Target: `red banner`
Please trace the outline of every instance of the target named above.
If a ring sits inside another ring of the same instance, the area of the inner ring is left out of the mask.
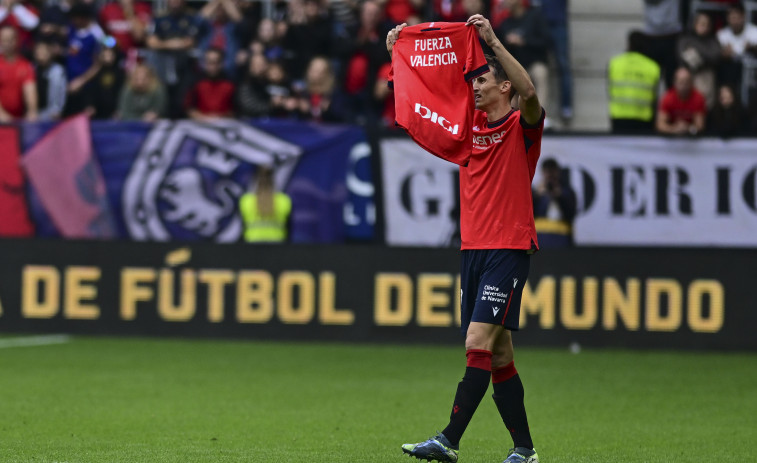
[[[9,237],[28,237],[34,235],[34,228],[29,216],[25,191],[25,179],[20,166],[20,146],[18,128],[10,126],[0,127],[0,236]]]

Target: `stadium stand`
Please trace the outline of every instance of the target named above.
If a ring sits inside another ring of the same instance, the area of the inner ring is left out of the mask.
[[[296,109],[313,105],[312,96],[306,92],[304,72],[311,60],[324,56],[329,60],[339,92],[350,97],[344,119],[364,124],[379,124],[384,107],[383,98],[374,97],[375,85],[390,57],[383,51],[383,35],[399,20],[418,22],[444,19],[437,4],[429,1],[425,8],[401,7],[408,2],[379,0],[350,1],[344,0],[250,0],[218,2],[218,17],[205,12],[204,22],[199,19],[207,2],[186,0],[188,14],[198,18],[198,26],[185,31],[192,39],[191,62],[184,76],[192,81],[177,86],[166,72],[176,68],[167,61],[178,60],[186,45],[172,50],[147,46],[155,25],[167,24],[160,19],[175,0],[100,0],[93,3],[82,0],[12,0],[0,9],[0,25],[18,29],[22,54],[31,59],[34,41],[48,42],[58,62],[65,65],[77,52],[78,41],[67,32],[70,21],[68,12],[77,10],[78,5],[86,3],[95,7],[97,20],[90,26],[90,36],[99,38],[99,47],[117,49],[120,63],[128,74],[140,63],[149,63],[168,89],[186,92],[203,73],[201,52],[210,45],[236,51],[230,53],[227,62],[231,64],[230,78],[238,84],[244,80],[252,57],[263,53],[265,60],[257,60],[269,67],[256,84],[272,100],[270,116],[307,119],[309,112]],[[574,0],[569,3],[570,66],[574,75],[575,109],[570,126],[555,125],[556,130],[603,131],[610,129],[607,108],[607,64],[610,58],[624,50],[627,32],[644,26],[644,1],[610,2],[599,0]],[[696,10],[713,15],[715,28],[724,27],[726,10],[733,0],[681,0],[682,27]],[[755,107],[754,89],[757,78],[757,56],[747,55],[743,61],[743,78],[735,90],[745,107]],[[97,60],[84,75],[90,80],[72,79],[69,83],[70,98],[92,86],[102,64]],[[548,113],[556,115],[560,110],[556,62],[551,58],[550,99],[545,102]],[[503,0],[477,2],[477,7],[498,20],[508,15]],[[744,1],[747,20],[753,24],[757,18],[757,0]],[[262,21],[272,36],[263,43],[258,35]],[[172,118],[186,117],[179,105],[174,104]],[[531,8],[539,8],[543,0],[523,0]],[[172,95],[171,102],[184,102],[184,95]],[[235,23],[233,28],[220,23],[218,18]],[[91,114],[96,113],[90,104],[86,109]],[[39,85],[39,91],[46,91],[46,85]],[[380,18],[371,17],[378,9]],[[463,12],[466,2],[459,5]],[[309,36],[315,40],[302,41]]]

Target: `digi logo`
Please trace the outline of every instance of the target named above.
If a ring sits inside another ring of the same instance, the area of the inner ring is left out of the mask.
[[[419,114],[423,119],[430,119],[432,123],[436,123],[449,132],[454,135],[457,135],[459,131],[459,124],[452,125],[451,122],[442,116],[417,102],[415,105],[415,113]]]

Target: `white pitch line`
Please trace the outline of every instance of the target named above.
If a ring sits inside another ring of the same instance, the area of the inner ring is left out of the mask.
[[[25,347],[41,346],[67,343],[71,341],[71,336],[66,334],[56,334],[52,335],[44,335],[20,337],[0,339],[0,349],[4,348]]]

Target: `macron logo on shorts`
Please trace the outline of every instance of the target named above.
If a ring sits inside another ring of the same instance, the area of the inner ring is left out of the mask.
[[[493,307],[493,313],[495,317],[496,317],[500,309],[499,307]]]

